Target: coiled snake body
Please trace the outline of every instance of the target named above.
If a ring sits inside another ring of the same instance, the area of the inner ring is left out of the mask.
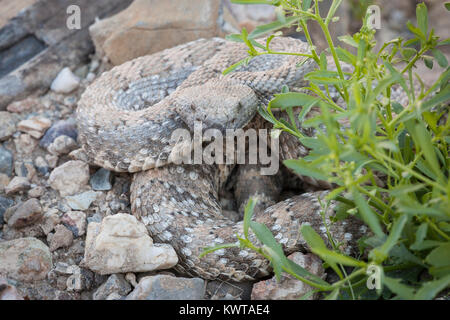
[[[241,128],[247,125],[259,127],[255,115],[259,104],[265,104],[286,85],[292,90],[305,86],[303,76],[312,70],[314,63],[297,56],[261,55],[226,76],[221,75],[224,69],[246,57],[248,53],[245,45],[215,38],[210,40],[201,39],[127,62],[103,74],[87,88],[78,104],[77,117],[80,141],[91,163],[114,171],[134,173],[131,194],[132,211],[147,227],[152,237],[157,241],[171,244],[179,255],[178,271],[208,279],[251,280],[268,274],[270,267],[267,261],[254,252],[233,248],[221,249],[200,259],[199,254],[207,247],[223,243],[236,242],[236,234],[242,235],[242,222],[233,222],[222,214],[218,193],[221,183],[228,175],[216,165],[174,165],[172,133],[177,129],[193,130],[194,121],[202,121],[204,129],[213,128],[220,130]],[[308,223],[326,238],[318,197],[324,197],[324,191],[303,194],[278,203],[255,213],[254,220],[266,224],[287,253],[307,249],[299,231],[301,223]],[[331,224],[330,231],[335,239],[343,244],[343,248],[348,251],[355,249],[355,241],[365,230],[360,224],[351,220]],[[273,50],[291,52],[307,52],[307,45],[299,40],[288,38],[275,38],[270,45]],[[326,212],[327,222],[335,207],[333,202]],[[293,150],[296,155],[306,155],[307,149]],[[252,233],[252,240],[257,241]]]

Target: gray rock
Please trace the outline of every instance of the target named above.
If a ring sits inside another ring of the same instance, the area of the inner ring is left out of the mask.
[[[70,208],[74,210],[87,210],[90,206],[97,196],[97,192],[93,191],[88,191],[72,196],[68,196],[65,198]]]
[[[66,154],[70,152],[78,147],[77,142],[72,138],[65,135],[64,135],[57,137],[47,148],[50,153],[56,155],[62,155]]]
[[[93,190],[102,191],[104,191],[111,190],[112,186],[112,180],[113,176],[111,171],[110,171],[106,169],[102,168],[95,172],[95,173],[90,179],[90,183]]]
[[[34,164],[38,172],[39,172],[45,176],[46,175],[51,171],[47,162],[43,157],[39,156],[35,159]]]
[[[22,203],[17,207],[15,211],[8,220],[8,226],[15,228],[20,228],[31,225],[42,218],[43,214],[42,209],[40,203],[37,199],[33,198]]]
[[[203,279],[197,278],[182,278],[165,275],[158,275],[154,276],[150,276],[142,278],[136,288],[127,296],[126,300],[200,300],[204,298],[205,290],[205,283]]]
[[[84,235],[86,230],[86,215],[84,212],[78,211],[69,211],[62,217],[61,221],[64,225],[64,226],[70,230],[71,230],[74,235],[74,237],[78,237]]]
[[[93,295],[93,300],[104,300],[108,298],[111,294],[115,293],[121,296],[127,295],[132,289],[130,284],[126,280],[122,274],[114,274],[109,277],[107,281],[98,288]]]
[[[7,149],[1,146],[0,147],[0,173],[3,173],[11,177],[13,170],[13,156],[11,152]]]
[[[16,131],[16,126],[17,116],[9,112],[6,112],[0,111],[0,141],[2,141],[6,140],[12,136]]]
[[[64,135],[76,140],[78,135],[75,120],[71,118],[67,120],[61,120],[56,122],[48,129],[43,137],[40,141],[40,147],[47,148],[51,144],[52,144],[57,137]]]
[[[8,241],[0,242],[0,274],[4,274],[9,278],[19,281],[27,282],[31,282],[44,279],[52,266],[52,257],[48,247],[38,239],[29,237],[30,238],[21,238]]]
[[[7,279],[1,276],[0,277],[0,301],[5,300],[24,300],[23,298],[18,292],[15,286],[10,283],[9,283]]]
[[[13,178],[5,189],[6,196],[7,195],[9,195],[28,190],[30,187],[30,183],[26,177],[17,177],[17,176]]]
[[[4,219],[4,214],[6,210],[14,205],[14,201],[11,199],[3,197],[0,196],[0,227],[3,223]]]

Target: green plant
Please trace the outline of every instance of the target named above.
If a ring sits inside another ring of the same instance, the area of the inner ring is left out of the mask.
[[[325,207],[331,199],[341,203],[335,219],[344,219],[352,214],[363,220],[374,235],[360,241],[361,249],[369,253],[366,259],[350,257],[341,252],[338,245],[330,249],[311,227],[303,226],[301,231],[311,250],[339,275],[340,280],[331,284],[318,278],[286,258],[282,250],[267,227],[251,220],[253,201],[248,202],[244,219],[244,238],[238,238],[240,246],[252,249],[271,261],[275,275],[279,278],[283,271],[310,285],[330,299],[363,298],[432,299],[450,285],[450,207],[449,157],[450,129],[448,114],[450,68],[439,47],[450,44],[450,39],[440,41],[428,27],[427,6],[422,3],[417,6],[417,25],[408,22],[408,28],[414,35],[413,40],[395,39],[383,44],[380,50],[375,50],[375,31],[370,28],[366,18],[360,31],[352,36],[344,36],[339,39],[354,48],[353,53],[335,45],[329,31],[330,24],[336,20],[335,12],[343,0],[334,0],[325,18],[319,12],[318,0],[236,0],[235,3],[268,3],[277,7],[278,21],[255,29],[250,35],[244,28],[240,34],[229,35],[229,39],[247,43],[249,57],[223,71],[227,74],[256,56],[264,54],[293,54],[316,60],[318,68],[306,76],[310,85],[306,89],[310,94],[286,91],[276,96],[266,108],[261,107],[259,111],[264,118],[272,123],[274,128],[294,135],[311,150],[307,158],[285,161],[285,165],[298,173],[334,183],[337,187],[322,200]],[[270,50],[270,43],[275,35],[268,36],[265,46],[254,41],[256,37],[270,34],[292,24],[304,32],[311,49],[310,53],[278,53]],[[337,71],[329,70],[325,52],[317,53],[307,28],[308,19],[318,23],[325,36]],[[421,60],[431,69],[435,60],[445,70],[436,82],[427,88],[413,69]],[[375,292],[366,288],[367,272],[374,265],[380,270],[382,289]],[[402,106],[391,97],[392,86],[401,86],[410,101],[407,106]],[[296,125],[296,119],[304,127],[315,127],[317,134],[313,137],[304,136]],[[288,113],[290,121],[275,118],[272,109],[279,109]],[[338,105],[329,94],[331,88],[337,91],[345,103]],[[307,119],[306,116],[313,106],[321,109],[320,115]],[[261,245],[251,243],[247,236],[250,228],[257,237]],[[377,185],[375,177],[378,172],[385,175],[385,186]],[[353,73],[344,74],[341,62],[353,65]],[[350,127],[341,129],[338,122],[343,119],[348,121]],[[297,119],[293,110],[299,106],[303,107]],[[416,80],[422,85],[418,93],[413,87]],[[205,255],[218,248],[206,248]],[[347,275],[348,266],[353,270]]]

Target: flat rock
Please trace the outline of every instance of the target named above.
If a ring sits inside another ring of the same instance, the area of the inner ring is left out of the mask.
[[[253,287],[251,295],[251,300],[297,300],[301,298],[306,294],[315,289],[290,275],[284,274],[281,277],[280,282],[277,282],[276,277],[274,277],[268,280],[258,282]],[[325,275],[321,260],[312,253],[304,254],[297,252],[288,256],[288,258],[315,275],[323,278]],[[317,298],[317,294],[316,294],[308,298],[310,300]]]
[[[106,55],[113,64],[117,65],[140,56],[149,54],[187,42],[201,38],[208,38],[223,35],[222,28],[223,19],[220,19],[221,9],[221,0],[168,0],[164,1],[152,0],[135,0],[129,7],[116,15],[107,19],[101,20],[92,25],[89,29],[98,55]]]
[[[88,191],[72,196],[68,196],[65,198],[70,208],[74,210],[86,210],[89,208],[93,201],[95,201],[97,197],[97,192],[93,191]]]
[[[18,101],[11,103],[7,106],[6,110],[13,113],[22,113],[37,109],[43,107],[39,99],[37,98],[31,97],[26,98],[26,99]]]
[[[126,300],[200,300],[204,298],[205,292],[205,280],[198,278],[187,278],[175,277],[167,275],[158,275],[154,276],[150,276],[142,278],[134,290],[127,296]]]
[[[8,220],[8,226],[15,228],[21,228],[32,224],[40,220],[43,215],[42,208],[38,199],[32,198],[18,205],[17,209],[15,211]]]
[[[49,179],[49,183],[52,188],[60,192],[60,196],[66,196],[75,194],[81,191],[85,187],[89,180],[89,168],[87,164],[81,161],[75,161],[69,161],[54,169],[51,173]]]
[[[48,247],[41,241],[35,238],[28,237],[30,238],[22,238],[8,241],[0,242],[0,274],[4,274],[9,278],[19,281],[30,282],[44,279],[52,266],[52,257]]]
[[[107,274],[133,272],[143,272],[155,270],[171,268],[178,263],[178,258],[174,250],[170,245],[164,244],[154,244],[145,226],[141,223],[133,216],[128,214],[119,213],[112,216],[108,216],[103,219],[101,223],[91,222],[88,225],[84,258],[84,265],[96,273]]]
[[[106,169],[102,168],[98,169],[93,176],[90,179],[90,183],[93,190],[101,191],[105,191],[113,189],[112,188],[112,176],[113,178],[112,172]]]
[[[51,122],[49,119],[42,117],[34,117],[29,119],[23,120],[18,123],[18,129],[23,132],[27,133],[31,136],[36,139],[40,139],[44,134],[47,129],[51,126]]]

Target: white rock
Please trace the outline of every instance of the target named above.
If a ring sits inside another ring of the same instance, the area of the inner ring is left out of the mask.
[[[77,142],[73,139],[72,138],[65,135],[62,135],[58,137],[48,146],[47,150],[52,154],[55,155],[61,155],[66,154],[77,148]]]
[[[143,272],[161,269],[166,269],[175,266],[178,262],[178,258],[174,250],[170,245],[164,244],[154,244],[145,226],[137,220],[134,216],[127,214],[120,213],[113,216],[109,216],[104,218],[101,223],[92,222],[88,224],[84,261],[84,265],[96,273],[105,274],[136,272]]]
[[[36,139],[40,139],[44,134],[47,129],[51,126],[51,120],[48,119],[43,117],[34,117],[32,118],[20,121],[18,125],[18,129],[23,132],[27,133],[31,136]]]
[[[82,190],[87,184],[89,180],[89,168],[87,164],[81,161],[69,161],[54,169],[51,173],[49,179],[49,183],[52,188],[59,191],[61,196],[66,196],[75,194]]]
[[[57,76],[53,81],[51,85],[51,90],[52,90],[59,93],[69,93],[76,89],[79,86],[80,80],[77,76],[73,74],[71,70],[67,67],[63,69],[62,69]]]

